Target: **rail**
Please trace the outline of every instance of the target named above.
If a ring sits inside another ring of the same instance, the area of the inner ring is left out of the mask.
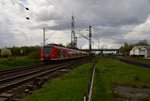
[[[83,61],[78,62],[80,61],[74,61],[73,63],[73,61],[69,63],[65,63],[49,67],[50,66],[45,66],[44,68],[44,66],[40,68],[37,68],[33,69],[30,71],[18,74],[10,77],[5,77],[7,78],[0,79],[0,92],[4,92],[3,91],[18,85],[29,81],[37,77],[41,76],[54,72],[54,71],[68,67],[72,67],[72,66],[77,64]]]
[[[53,79],[54,78],[55,78],[56,73],[59,74],[61,72],[62,75],[62,71],[60,70],[65,69],[67,72],[67,70],[71,70],[71,68],[73,68],[78,65],[88,62],[89,60],[87,57],[86,59],[82,59],[78,60],[70,61],[66,63],[59,64],[48,66],[44,66],[32,69],[28,68],[31,71],[25,72],[20,72],[15,75],[11,76],[7,76],[3,78],[0,79],[0,100],[4,98],[7,98],[7,100],[11,98],[12,99],[19,99],[23,97],[30,92],[35,89],[41,88],[43,84],[44,84],[50,79],[52,79],[52,75],[54,75]],[[9,72],[12,73],[10,74],[15,73],[13,69],[13,72]],[[17,96],[21,96],[21,93],[24,96],[20,97]],[[3,99],[2,101],[4,101]]]
[[[84,94],[84,101],[91,101],[92,97],[92,92],[94,80],[95,72],[95,66],[96,62],[94,62],[91,68],[90,74],[90,78],[88,86],[88,90],[87,93]]]

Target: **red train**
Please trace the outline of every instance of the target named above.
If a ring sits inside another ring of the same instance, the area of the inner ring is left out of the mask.
[[[86,52],[74,49],[72,49],[60,46],[56,44],[50,44],[41,48],[41,60],[44,61],[51,61],[64,60],[78,58],[89,56],[90,55]]]

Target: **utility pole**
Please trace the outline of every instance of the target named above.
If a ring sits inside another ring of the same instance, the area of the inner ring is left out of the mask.
[[[91,30],[91,26],[89,26],[89,52],[91,52],[92,46],[92,35]]]
[[[75,39],[76,41],[75,35],[75,31],[74,30],[75,26],[74,21],[74,17],[72,16],[71,31],[71,46],[74,47],[76,46]]]
[[[45,46],[45,28],[43,28],[43,46]]]
[[[75,37],[75,47],[77,47],[77,37]]]
[[[98,49],[100,49],[100,37],[98,40]]]

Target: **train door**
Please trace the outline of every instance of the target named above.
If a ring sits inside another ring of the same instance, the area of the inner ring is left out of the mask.
[[[63,56],[63,51],[61,47],[60,49],[60,57],[62,60]]]

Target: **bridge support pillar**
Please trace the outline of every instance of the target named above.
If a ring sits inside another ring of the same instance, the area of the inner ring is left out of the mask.
[[[103,51],[101,51],[101,56],[103,53]]]

